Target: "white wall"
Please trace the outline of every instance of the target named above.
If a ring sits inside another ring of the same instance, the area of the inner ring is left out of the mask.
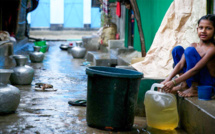
[[[83,23],[86,24],[91,24],[91,0],[83,0],[83,15],[84,19],[83,17]]]
[[[31,13],[28,13],[27,16],[27,20],[29,25],[31,22]]]
[[[64,0],[50,0],[50,24],[63,24],[64,22]]]

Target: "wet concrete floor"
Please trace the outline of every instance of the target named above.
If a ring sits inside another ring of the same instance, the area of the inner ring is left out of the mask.
[[[50,47],[49,46],[49,51],[45,53],[45,60],[41,63],[31,63],[29,59],[27,65],[32,66],[35,70],[35,75],[31,85],[13,85],[20,89],[21,93],[21,100],[19,105],[15,113],[0,116],[0,134],[85,134],[83,133],[92,134],[111,134],[117,133],[128,134],[147,133],[144,128],[146,127],[146,122],[145,117],[135,117],[134,127],[132,131],[116,132],[101,130],[96,128],[92,128],[87,126],[86,117],[86,107],[74,106],[69,105],[67,101],[71,100],[86,99],[87,93],[87,76],[85,72],[86,66],[83,66],[84,59],[74,59],[71,54],[66,51],[64,51],[59,48],[60,44],[65,42],[48,42]],[[36,91],[34,88],[36,83],[41,83],[39,82],[45,83],[52,84],[57,91],[49,92]],[[33,49],[33,43],[29,42],[27,46],[15,54],[19,54],[28,55]],[[7,60],[7,65],[12,64],[13,67],[15,62],[11,59],[12,60]],[[173,134],[178,133],[183,134],[179,130],[172,132],[164,132],[167,133]],[[158,131],[156,134],[162,133]]]

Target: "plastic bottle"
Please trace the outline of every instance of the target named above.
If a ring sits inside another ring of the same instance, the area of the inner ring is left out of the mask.
[[[179,119],[178,115],[176,99],[175,95],[168,93],[161,92],[157,91],[154,91],[154,88],[157,87],[163,87],[163,85],[161,84],[154,83],[149,91],[146,92],[144,101],[146,114],[147,124],[150,127],[163,130],[171,130],[175,129],[178,125]]]

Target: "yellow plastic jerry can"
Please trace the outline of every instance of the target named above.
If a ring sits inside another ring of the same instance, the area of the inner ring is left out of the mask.
[[[179,120],[177,108],[177,103],[176,98],[174,94],[161,92],[157,91],[154,90],[155,87],[163,87],[163,85],[162,84],[154,83],[151,88],[151,89],[146,92],[144,101],[146,114],[147,125],[150,127],[163,130],[171,130],[175,129],[178,125]]]

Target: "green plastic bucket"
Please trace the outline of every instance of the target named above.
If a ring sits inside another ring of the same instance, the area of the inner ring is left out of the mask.
[[[45,53],[47,50],[47,48],[46,41],[37,41],[33,43],[36,45],[34,46],[40,46],[41,47],[40,52],[41,52]]]
[[[86,69],[86,74],[88,75],[87,92],[87,110],[86,114],[87,122],[88,126],[102,129],[111,130],[131,130],[134,122],[134,112],[137,99],[140,82],[143,75],[142,73],[136,71],[111,67],[92,66]]]

